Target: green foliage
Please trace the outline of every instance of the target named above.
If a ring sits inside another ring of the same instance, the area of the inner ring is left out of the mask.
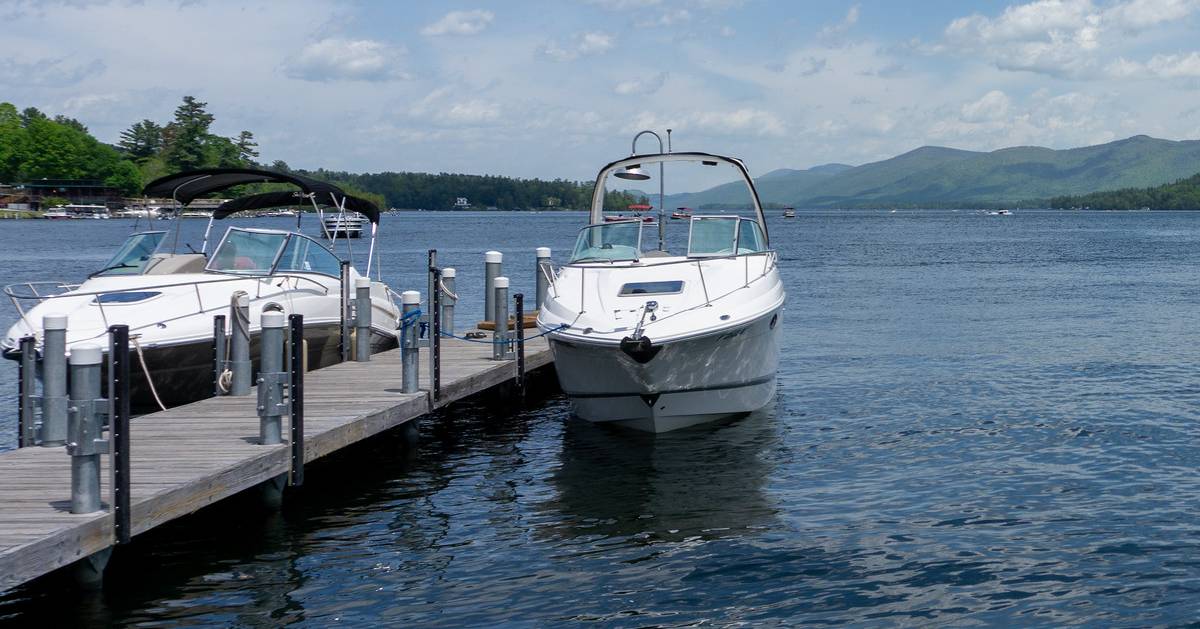
[[[152,120],[144,119],[121,133],[118,147],[126,154],[138,162],[142,162],[157,154],[163,146],[163,128]]]
[[[52,197],[44,197],[41,201],[41,206],[42,210],[47,210],[59,206],[64,206],[70,203],[68,199],[60,197],[50,196]]]
[[[1143,188],[1127,188],[1076,196],[1060,196],[1049,199],[1047,203],[1051,208],[1068,209],[1122,210],[1133,210],[1146,208],[1158,210],[1200,210],[1200,173],[1162,186]]]
[[[174,121],[167,125],[168,131],[164,157],[168,166],[176,170],[190,170],[206,166],[214,154],[219,159],[219,151],[205,151],[210,141],[209,129],[215,118],[205,110],[207,103],[201,102],[190,96],[185,96],[181,105],[176,108],[174,115]]]

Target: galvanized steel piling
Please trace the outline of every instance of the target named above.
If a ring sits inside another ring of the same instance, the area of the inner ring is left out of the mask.
[[[401,295],[402,314],[401,319],[401,337],[400,342],[402,370],[402,393],[415,393],[419,391],[419,325],[415,319],[419,316],[420,293],[416,291],[404,291]]]
[[[19,386],[18,433],[18,447],[26,447],[34,445],[37,439],[37,427],[34,406],[34,400],[36,388],[36,338],[32,336],[27,336],[20,339]]]
[[[212,346],[214,358],[213,373],[213,395],[218,396],[226,394],[220,381],[225,370],[225,363],[227,350],[226,319],[225,315],[215,315],[213,325],[213,341]]]
[[[286,408],[283,398],[283,389],[288,376],[283,370],[284,337],[285,317],[280,311],[263,312],[261,319],[261,342],[260,371],[258,379],[258,413],[260,417],[260,443],[264,445],[273,445],[282,443],[282,416]]]
[[[502,262],[503,256],[501,252],[492,250],[485,253],[485,307],[484,320],[493,320],[495,308],[494,285],[495,279],[501,275]]]
[[[371,354],[371,322],[372,318],[371,281],[369,277],[358,277],[355,282],[355,361],[360,362],[369,362]]]
[[[545,299],[550,281],[552,271],[551,262],[551,249],[547,247],[540,247],[536,249],[536,275],[535,310],[540,309]]]
[[[494,279],[494,298],[495,309],[493,313],[495,325],[493,339],[493,360],[504,360],[509,358],[508,347],[508,300],[509,278],[501,276]]]
[[[249,315],[249,295],[243,291],[235,291],[231,297],[231,307],[230,318],[231,324],[230,357],[228,368],[231,372],[231,377],[229,387],[229,395],[237,396],[248,395],[251,387],[251,373]]]
[[[66,315],[52,314],[43,317],[43,328],[44,332],[42,370],[43,377],[42,420],[40,435],[41,445],[45,447],[54,447],[63,445],[67,439],[67,410],[68,406],[67,389],[66,332],[68,319]]]
[[[456,269],[451,267],[442,269],[441,274],[441,281],[443,290],[441,300],[441,329],[453,334],[455,329],[454,322],[454,312],[457,299],[457,294],[455,293],[456,275]]]
[[[102,426],[101,413],[107,413],[107,400],[100,399],[102,350],[97,345],[74,346],[70,358],[70,401],[67,451],[71,458],[71,487],[70,512],[76,514],[90,513],[101,509],[100,482],[100,446],[107,450],[107,443],[100,441]]]

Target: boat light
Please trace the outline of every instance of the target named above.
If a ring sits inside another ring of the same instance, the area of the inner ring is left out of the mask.
[[[647,180],[651,178],[640,169],[640,164],[634,164],[626,167],[625,171],[616,173],[613,175],[621,179],[634,180]]]

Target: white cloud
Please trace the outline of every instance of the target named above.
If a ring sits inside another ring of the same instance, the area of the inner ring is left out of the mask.
[[[648,95],[656,92],[661,88],[667,77],[667,73],[662,73],[645,79],[630,79],[617,83],[613,90],[617,95]]]
[[[1011,101],[1006,94],[998,90],[992,90],[978,100],[963,105],[961,109],[961,118],[968,122],[985,122],[1003,119],[1008,113]]]
[[[1159,54],[1154,56],[1145,63],[1127,60],[1122,57],[1111,63],[1107,68],[1108,74],[1115,78],[1148,79],[1162,79],[1195,78],[1200,77],[1200,52],[1193,52],[1188,54]]]
[[[549,41],[541,47],[541,53],[558,61],[569,61],[583,56],[599,54],[607,51],[614,47],[614,37],[607,33],[591,31],[577,34],[570,43],[562,45],[556,40]]]
[[[1100,75],[1101,59],[1128,36],[1158,25],[1178,20],[1194,12],[1200,4],[1197,0],[1122,0],[1101,7],[1091,0],[1036,0],[1027,3],[1009,6],[996,18],[975,14],[953,20],[944,31],[946,45],[938,50],[957,54],[965,51],[978,54],[1000,69],[1040,73],[1058,77],[1090,78]]]
[[[499,103],[481,98],[463,98],[463,90],[447,86],[435,89],[411,106],[408,112],[414,118],[444,126],[478,126],[496,122],[502,118],[503,110]]]
[[[830,38],[844,34],[858,22],[860,14],[860,5],[856,4],[849,9],[841,22],[823,27],[818,34],[818,38]]]
[[[371,81],[385,81],[411,78],[402,69],[402,60],[406,52],[404,48],[392,46],[373,40],[350,40],[327,38],[305,46],[298,54],[284,62],[283,70],[288,77],[301,80],[322,82],[344,80]]]
[[[483,31],[494,20],[494,12],[483,10],[470,10],[466,11],[451,11],[437,21],[422,28],[421,34],[427,36],[458,35],[473,35]]]
[[[624,11],[634,9],[642,9],[660,4],[662,0],[583,0],[588,4],[610,11]]]
[[[691,12],[686,9],[673,9],[663,11],[656,16],[648,19],[643,19],[635,22],[635,27],[641,28],[668,27],[689,22],[692,18]]]
[[[24,61],[14,56],[0,60],[0,83],[9,86],[21,85],[30,86],[64,87],[74,85],[86,78],[102,74],[106,68],[105,63],[98,59],[82,64],[70,62],[67,57],[55,58],[44,58]]]
[[[635,118],[633,124],[628,126],[626,130],[668,128],[695,134],[738,135],[751,134],[759,136],[771,136],[780,137],[786,134],[785,125],[779,117],[768,111],[749,107],[730,110],[704,110],[687,112],[670,116],[658,116],[651,114],[641,114]]]

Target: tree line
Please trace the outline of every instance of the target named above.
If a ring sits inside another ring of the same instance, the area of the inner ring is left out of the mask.
[[[1128,188],[1080,195],[1055,197],[1048,200],[1048,205],[1053,209],[1133,210],[1146,208],[1158,210],[1200,210],[1200,173],[1190,177],[1160,186],[1145,188]]]
[[[32,106],[19,111],[14,104],[0,102],[0,182],[17,183],[40,179],[76,179],[101,181],[129,196],[138,195],[145,184],[169,173],[205,167],[257,167],[299,174],[337,184],[351,194],[368,198],[383,208],[450,209],[459,197],[466,197],[474,208],[491,207],[502,209],[555,208],[585,208],[590,205],[592,185],[588,182],[531,179],[443,173],[387,172],[361,174],[320,169],[314,171],[292,170],[285,161],[277,160],[268,165],[257,162],[259,151],[253,133],[244,129],[235,137],[225,137],[211,131],[216,118],[207,111],[207,103],[185,95],[170,121],[162,123],[145,118],[121,132],[117,145],[102,144],[76,119],[58,115],[51,118]],[[646,200],[642,194],[609,190],[605,200],[606,208],[619,209]],[[231,196],[267,190],[270,186],[255,185],[222,193]]]

